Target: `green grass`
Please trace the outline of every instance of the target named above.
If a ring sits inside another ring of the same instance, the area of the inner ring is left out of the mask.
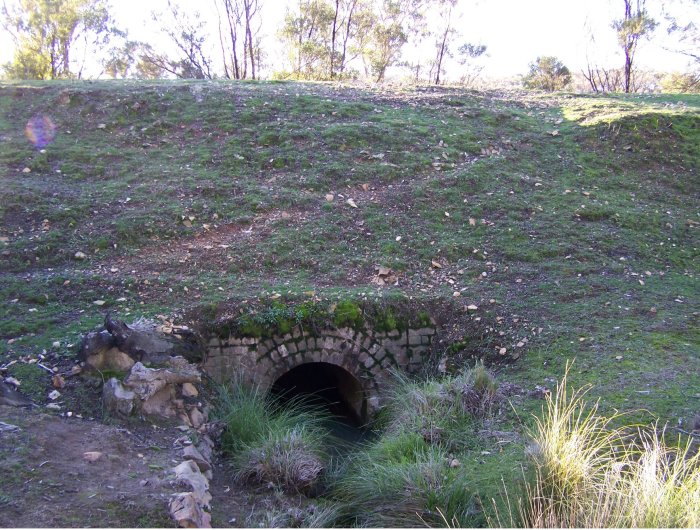
[[[519,361],[499,368],[501,379],[522,386],[522,418],[540,405],[527,394],[537,385],[551,388],[571,359],[577,359],[569,377],[577,387],[594,383],[602,412],[626,411],[637,421],[687,425],[697,412],[700,377],[698,313],[700,126],[700,98],[688,95],[555,95],[449,90],[433,93],[409,89],[393,94],[319,83],[151,82],[63,82],[0,83],[0,364],[39,353],[71,360],[82,334],[102,322],[106,307],[127,319],[163,314],[195,325],[209,314],[250,321],[250,335],[262,335],[273,325],[284,331],[301,317],[288,306],[341,307],[348,300],[362,308],[366,323],[390,327],[427,308],[440,319],[436,355],[448,354],[448,368],[457,372],[476,356],[494,363],[517,352]],[[28,142],[22,131],[35,114],[48,114],[57,126],[56,139],[41,152]],[[395,271],[398,285],[380,287],[371,282],[379,265]],[[356,312],[348,308],[344,323],[358,322]],[[195,106],[193,86],[207,96]],[[489,462],[494,475],[506,469]]]
[[[312,410],[296,400],[286,404],[276,403],[273,399],[257,387],[250,387],[239,381],[233,385],[220,387],[216,414],[219,420],[224,422],[225,428],[221,443],[224,451],[231,459],[236,469],[236,477],[240,481],[266,487],[271,484],[285,491],[295,493],[308,492],[319,485],[328,460],[326,444],[328,432],[322,425],[324,418],[322,411]]]
[[[424,524],[431,526],[484,526],[490,511],[490,499],[497,493],[502,477],[515,478],[522,456],[522,448],[501,451],[487,467],[484,461],[494,450],[493,446],[478,434],[486,419],[494,420],[497,384],[482,365],[455,375],[415,382],[397,374],[376,428],[375,438],[353,451],[346,460],[340,463],[329,481],[333,486],[329,495],[339,504],[339,518],[336,524],[366,527],[413,527]]]
[[[668,444],[666,433],[656,425],[646,428],[637,425],[616,427],[620,416],[601,414],[597,403],[591,406],[585,400],[586,390],[570,390],[565,374],[553,394],[548,396],[542,416],[537,418],[531,433],[533,444],[530,454],[534,469],[526,478],[525,494],[521,496],[507,485],[503,496],[508,499],[507,510],[497,514],[493,522],[497,525],[535,527],[611,527],[615,528],[658,527],[697,527],[700,519],[696,501],[700,493],[700,456],[690,440]]]

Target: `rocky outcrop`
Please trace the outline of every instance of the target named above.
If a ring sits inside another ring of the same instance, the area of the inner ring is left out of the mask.
[[[148,368],[138,361],[133,365],[122,382],[113,377],[103,386],[103,405],[108,412],[122,417],[137,413],[171,418],[177,417],[188,426],[201,427],[206,421],[206,414],[196,406],[187,403],[184,394],[191,394],[195,383],[201,383],[201,376],[198,369],[181,357],[167,359],[163,368]],[[184,385],[188,385],[185,392],[183,392]]]
[[[158,326],[152,322],[142,320],[128,325],[122,321],[113,318],[108,314],[105,318],[104,330],[91,332],[84,336],[78,356],[88,369],[103,370],[127,371],[137,362],[152,365],[162,365],[173,357],[182,357],[189,362],[198,362],[202,356],[202,350],[197,336],[185,326]]]

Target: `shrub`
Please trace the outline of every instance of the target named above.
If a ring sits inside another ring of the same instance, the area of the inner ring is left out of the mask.
[[[700,93],[700,73],[679,73],[675,72],[664,77],[661,82],[663,92],[668,93]]]
[[[473,521],[468,518],[475,512],[478,501],[465,482],[466,478],[449,466],[449,460],[444,450],[436,447],[427,447],[413,452],[421,442],[407,436],[394,438],[389,444],[392,448],[387,455],[391,458],[382,458],[382,452],[389,448],[385,442],[357,455],[346,474],[338,482],[335,495],[345,506],[345,522],[357,526],[380,527],[416,527],[420,525],[443,526],[448,521],[465,526],[472,526]],[[409,450],[396,459],[396,445],[407,444],[404,448]]]
[[[538,89],[548,91],[562,90],[571,83],[571,75],[569,70],[557,57],[547,56],[543,57],[538,57],[535,62],[529,64],[529,73],[523,79],[523,87],[531,89]]]

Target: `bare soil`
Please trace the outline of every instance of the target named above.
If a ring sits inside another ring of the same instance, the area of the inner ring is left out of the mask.
[[[167,473],[178,461],[180,449],[173,443],[181,434],[174,426],[141,424],[125,426],[105,424],[75,417],[62,417],[31,410],[0,406],[0,421],[17,426],[20,430],[0,432],[0,527],[174,527],[167,510],[168,495],[181,490],[167,478]],[[101,452],[101,456],[96,461],[88,461],[85,452]]]

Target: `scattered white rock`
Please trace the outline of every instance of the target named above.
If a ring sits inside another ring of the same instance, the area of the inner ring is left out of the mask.
[[[89,462],[94,462],[100,459],[103,455],[103,453],[98,451],[89,451],[83,453],[83,459]]]

